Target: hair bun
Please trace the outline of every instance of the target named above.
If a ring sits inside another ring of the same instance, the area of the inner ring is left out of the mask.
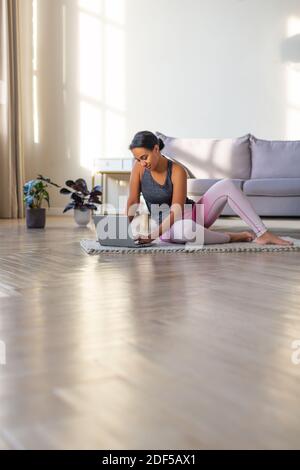
[[[163,149],[165,145],[161,138],[158,138],[159,149],[162,150]]]
[[[138,132],[137,132],[132,140],[131,144],[129,145],[129,149],[132,150],[135,148],[143,148],[147,149],[151,151],[154,149],[155,145],[158,145],[160,150],[165,147],[163,140],[153,133],[149,131],[140,131]]]

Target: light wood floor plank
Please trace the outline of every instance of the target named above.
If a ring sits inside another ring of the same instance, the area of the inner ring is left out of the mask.
[[[6,345],[6,365],[0,364],[0,449],[152,448],[161,449],[300,448],[300,409],[299,404],[300,366],[292,363],[292,342],[300,339],[300,253],[214,253],[206,255],[172,253],[138,256],[133,254],[88,256],[80,250],[79,239],[95,237],[94,227],[78,228],[70,217],[48,217],[46,230],[26,230],[23,221],[0,220],[0,340]],[[300,238],[300,221],[295,219],[267,219],[263,221],[276,233]],[[244,230],[246,225],[237,218],[220,218],[213,228],[219,230]]]

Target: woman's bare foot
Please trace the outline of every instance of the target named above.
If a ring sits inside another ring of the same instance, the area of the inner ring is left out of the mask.
[[[281,238],[272,233],[267,231],[262,235],[254,239],[254,242],[258,244],[264,245],[265,244],[271,244],[280,245],[289,246],[293,245],[293,242],[285,240],[284,240]]]
[[[247,231],[242,231],[244,232],[226,232],[230,237],[230,242],[249,242],[253,241],[255,237],[251,232]]]

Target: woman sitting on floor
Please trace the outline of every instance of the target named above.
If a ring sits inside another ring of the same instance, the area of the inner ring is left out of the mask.
[[[292,242],[284,240],[268,231],[261,219],[256,213],[249,200],[242,190],[236,186],[231,179],[223,179],[212,185],[196,203],[187,197],[187,177],[185,169],[179,164],[172,161],[161,154],[164,144],[162,140],[157,138],[151,131],[141,131],[135,135],[129,147],[136,161],[131,173],[130,182],[130,192],[127,203],[127,213],[130,223],[134,217],[136,209],[140,201],[141,191],[151,214],[153,205],[163,205],[170,208],[166,217],[159,213],[158,223],[148,236],[138,236],[138,243],[148,243],[160,237],[162,241],[181,243],[190,242],[196,238],[197,228],[203,230],[203,244],[212,244],[253,241],[259,244],[291,245]],[[254,234],[248,231],[238,232],[218,232],[208,229],[220,215],[227,202],[235,213],[253,230]],[[203,227],[197,224],[197,204],[202,204],[204,208],[204,215]],[[185,204],[189,206],[188,210],[184,209]]]

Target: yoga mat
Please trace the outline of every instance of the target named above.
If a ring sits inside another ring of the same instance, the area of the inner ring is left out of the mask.
[[[220,253],[243,252],[285,252],[300,251],[300,239],[296,239],[284,236],[280,238],[294,242],[294,246],[264,245],[259,245],[254,242],[238,242],[222,244],[217,244],[198,246],[161,242],[155,243],[150,247],[131,248],[123,247],[111,247],[103,246],[96,240],[89,240],[85,239],[80,241],[81,248],[89,255],[95,255],[103,253],[117,253],[121,254],[134,253],[140,254],[159,253],[170,253],[175,252],[208,254],[206,253]]]

